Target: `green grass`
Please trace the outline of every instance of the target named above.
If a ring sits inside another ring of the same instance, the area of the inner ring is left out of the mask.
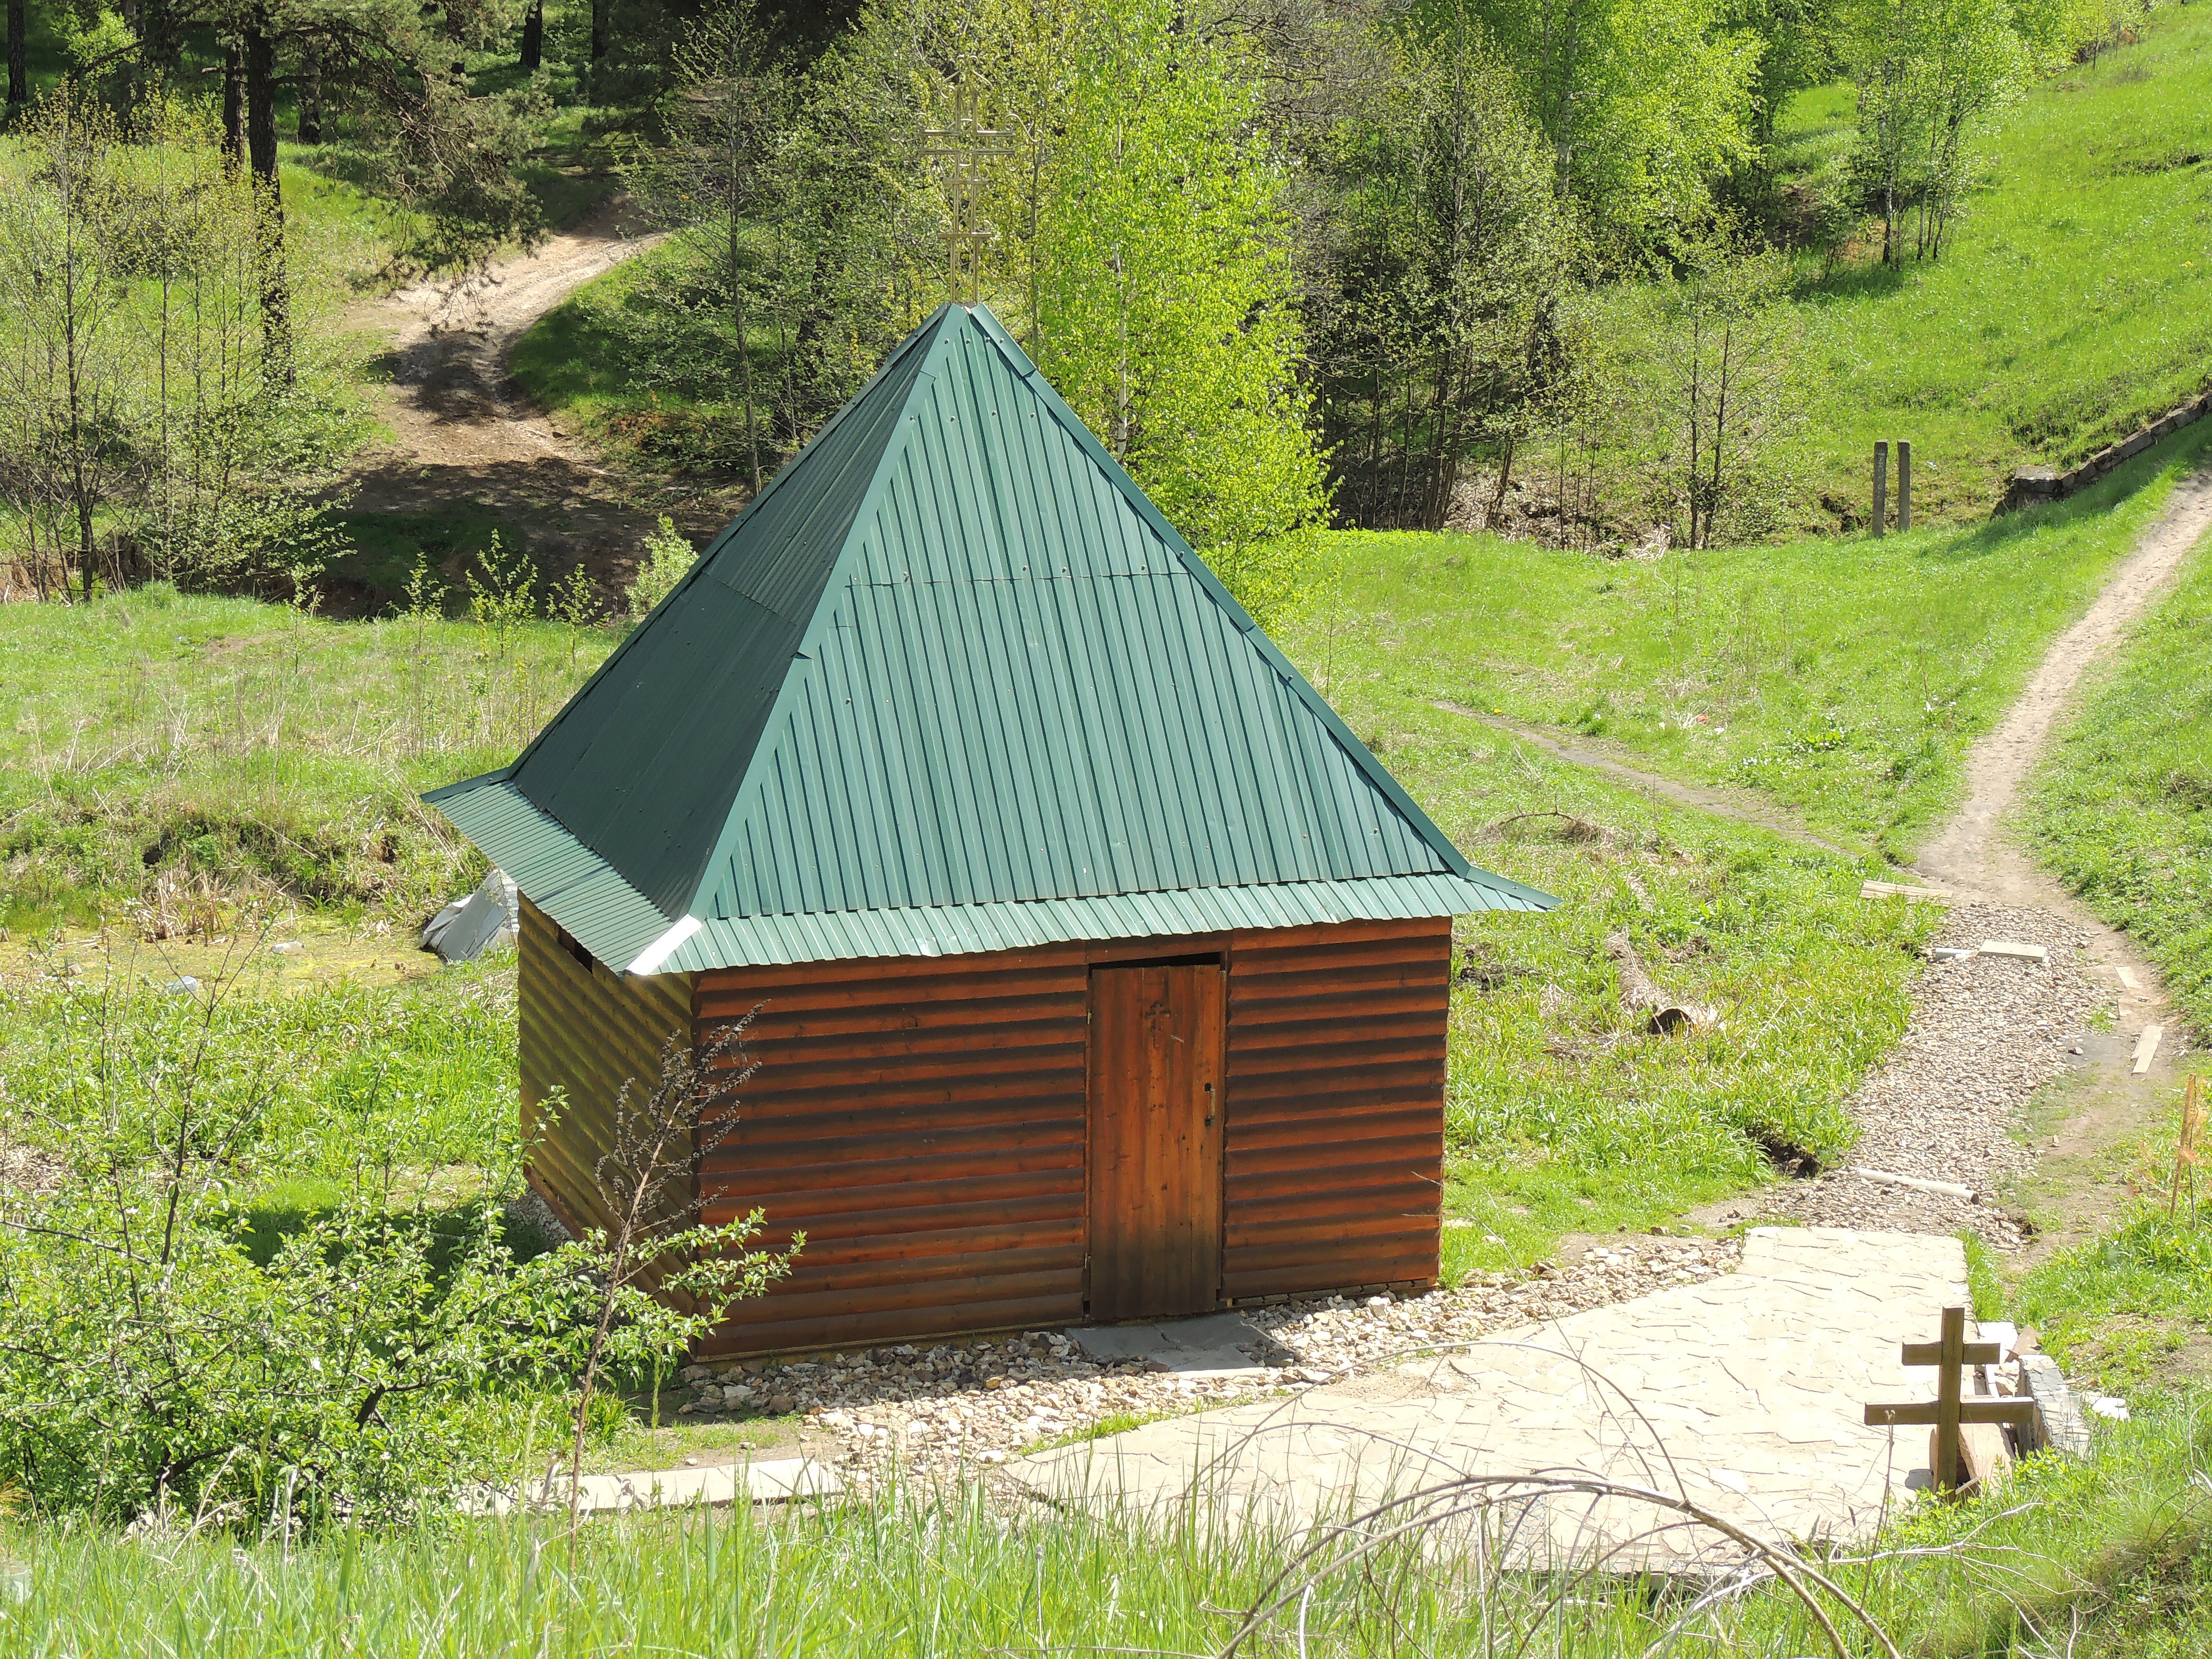
[[[1410,636],[1401,586],[1390,617],[1362,615],[1331,645],[1324,624],[1289,639],[1289,648],[1421,805],[1476,861],[1563,898],[1553,914],[1464,917],[1450,1016],[1446,1212],[1475,1224],[1444,1232],[1445,1276],[1526,1264],[1552,1254],[1561,1234],[1644,1228],[1771,1177],[1769,1149],[1800,1148],[1826,1163],[1850,1140],[1842,1103],[1904,1028],[1918,950],[1932,919],[1902,902],[1869,905],[1856,896],[1864,866],[1626,787],[1458,715],[1441,711],[1384,666],[1410,660],[1396,635]],[[1519,547],[1409,537],[1360,539],[1357,549],[1384,562],[1379,585],[1426,585],[1431,572],[1458,591],[1474,557],[1527,561],[1524,595],[1549,580],[1584,600],[1605,568]],[[1605,937],[1627,932],[1655,977],[1676,996],[1716,1006],[1722,1023],[1693,1036],[1646,1036],[1623,1017]],[[1467,614],[1430,592],[1422,605],[1446,626]],[[1565,813],[1507,824],[1518,813]]]
[[[2197,549],[2177,591],[2140,623],[2124,647],[2087,690],[2080,715],[2064,732],[2031,787],[2025,823],[2038,856],[2102,917],[2141,939],[2195,1030],[2212,1034],[2212,550]]]
[[[1916,530],[1911,535],[1669,554],[1660,561],[1607,562],[1494,538],[1342,532],[1331,539],[1342,571],[1328,599],[1289,635],[1322,690],[1347,708],[1381,696],[1395,712],[1442,701],[1589,733],[1625,745],[1644,766],[1688,781],[1747,787],[1789,808],[1817,831],[1906,860],[1958,794],[1963,753],[2015,696],[2052,637],[2087,605],[2184,471],[2212,445],[2212,423],[2200,423],[2063,504],[1972,526]],[[1380,714],[1362,714],[1362,732],[1379,730]]]
[[[248,600],[179,596],[159,586],[82,605],[0,605],[0,653],[21,669],[0,678],[0,923],[21,935],[69,921],[92,926],[164,876],[238,895],[283,896],[343,917],[374,911],[409,924],[481,875],[481,859],[415,798],[421,790],[507,763],[604,654],[609,637],[552,624],[529,624],[502,639],[466,623],[334,623]]]
[[[95,1528],[0,1530],[0,1552],[28,1564],[28,1599],[0,1602],[0,1644],[27,1659],[95,1652],[190,1659],[268,1655],[672,1653],[916,1656],[1107,1652],[1217,1654],[1300,1540],[1264,1523],[1214,1528],[1188,1510],[1166,1513],[1148,1528],[1036,1510],[1003,1514],[974,1489],[782,1510],[683,1513],[592,1522],[569,1544],[553,1522],[453,1524],[386,1539],[341,1533],[309,1546],[155,1534],[126,1548]],[[1908,1655],[2094,1654],[2107,1659],[2172,1659],[2212,1651],[2212,1497],[2191,1480],[2212,1449],[2201,1404],[2180,1403],[2143,1421],[2104,1429],[2094,1462],[2030,1462],[1999,1493],[1956,1504],[1913,1503],[1871,1547],[1844,1552],[1826,1567]],[[1406,1548],[1315,1577],[1243,1651],[1331,1658],[1420,1653],[1563,1659],[1644,1652],[1685,1611],[1693,1589],[1570,1574],[1480,1572],[1468,1558]],[[1668,1650],[1691,1659],[1831,1651],[1795,1600],[1769,1586],[1723,1599]],[[1881,1650],[1831,1602],[1855,1656]]]
[[[599,441],[666,472],[730,472],[745,465],[743,405],[736,395],[735,337],[726,318],[702,301],[693,275],[702,255],[681,236],[671,238],[580,287],[538,321],[515,346],[509,364],[517,381],[540,404],[563,412]],[[763,475],[782,459],[767,424],[768,368],[757,365]],[[755,329],[750,337],[757,360],[764,337]]]
[[[2137,44],[2041,82],[1998,118],[1987,146],[1987,177],[1969,198],[1955,245],[1937,262],[1885,271],[1862,258],[1825,276],[1810,263],[1800,301],[1808,331],[1803,364],[1814,392],[1809,437],[1815,488],[1866,513],[1871,444],[1880,438],[1913,442],[1916,514],[1932,519],[1985,514],[2014,466],[2031,460],[2068,465],[2202,390],[2212,360],[2212,247],[2204,234],[2212,122],[2212,8],[2160,6]],[[1851,117],[1849,88],[1823,87],[1801,94],[1778,125],[1784,170],[1817,173],[1841,156]]]
[[[2005,1315],[2037,1328],[2044,1346],[2069,1373],[2136,1401],[2172,1393],[2212,1374],[2212,1185],[2199,1170],[2193,1184],[2185,1171],[2178,1191],[2172,1183],[2182,1090],[2172,1088],[2159,1123],[2144,1143],[2114,1147],[2136,1200],[2114,1231],[2052,1256],[2024,1273],[2005,1293]]]
[[[201,1054],[205,1076],[263,1079],[271,1092],[267,1115],[237,1174],[264,1194],[275,1231],[282,1216],[329,1206],[331,1188],[360,1158],[406,1149],[405,1164],[428,1170],[491,1164],[516,1131],[517,1076],[513,957],[454,969],[408,988],[379,988],[345,979],[318,986],[312,995],[271,995],[249,958],[210,1009],[211,977],[197,1000],[148,989],[124,961],[113,979],[100,973],[63,980],[33,973],[0,979],[0,1125],[17,1103],[69,1095],[103,1070],[102,1056],[116,1045],[172,1054],[175,1065]],[[162,977],[154,947],[145,947],[147,978]]]
[[[529,556],[532,546],[527,532],[511,520],[464,499],[434,513],[343,512],[334,518],[348,542],[349,550],[325,564],[324,584],[354,610],[373,615],[405,607],[406,590],[420,560],[429,567],[448,614],[466,610],[465,576],[479,556],[488,551],[496,533],[504,550]]]

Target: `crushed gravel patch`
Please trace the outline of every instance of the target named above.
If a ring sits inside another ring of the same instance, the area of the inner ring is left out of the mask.
[[[2088,942],[2075,924],[2047,910],[1971,903],[1950,910],[1936,945],[1977,951],[1963,960],[1930,960],[1916,988],[1908,1032],[1884,1065],[1866,1081],[1847,1108],[1862,1136],[1842,1167],[1765,1194],[1765,1214],[1808,1224],[1941,1233],[1970,1230],[1994,1248],[2009,1251],[2026,1243],[2027,1230],[2000,1198],[2008,1183],[2031,1168],[2034,1155],[2014,1133],[2023,1110],[2038,1091],[2069,1067],[2097,1012],[2115,1006],[2114,988],[2089,974],[2081,955]],[[1857,1168],[1953,1183],[1973,1188],[1972,1200],[1876,1183],[1852,1172]],[[2042,963],[1980,954],[1989,940],[2044,945],[2050,957]]]
[[[1738,1241],[1629,1236],[1524,1273],[1478,1275],[1458,1288],[1407,1297],[1329,1297],[1239,1310],[1269,1344],[1249,1370],[1181,1375],[1139,1361],[1100,1364],[1085,1359],[1064,1332],[1042,1332],[969,1344],[902,1345],[819,1358],[687,1368],[693,1399],[678,1409],[684,1421],[801,1413],[807,1429],[835,1443],[828,1455],[857,1489],[900,1467],[908,1477],[957,1474],[1001,1462],[1044,1442],[1080,1437],[1107,1419],[1168,1416],[1331,1381],[1413,1349],[1466,1341],[1730,1272],[1741,1257]]]

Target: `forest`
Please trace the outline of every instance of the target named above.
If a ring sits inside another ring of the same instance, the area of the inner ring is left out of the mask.
[[[364,353],[337,320],[363,286],[471,269],[616,192],[634,218],[667,235],[615,295],[581,295],[516,354],[524,384],[605,406],[596,435],[651,471],[759,488],[908,329],[949,295],[988,301],[1097,434],[1255,610],[1267,614],[1312,591],[1318,528],[1500,529],[1581,549],[1697,548],[1852,527],[1864,510],[1839,489],[1812,338],[1820,297],[1940,265],[1987,180],[1991,122],[2039,78],[2134,37],[2141,0],[1547,0],[1537,6],[1469,0],[884,0],[838,9],[599,0],[588,6],[139,3],[114,10],[17,3],[9,8],[9,137],[0,159],[6,347],[0,354],[0,522],[23,582],[41,593],[148,580],[295,596],[345,538],[332,514],[347,458],[374,429],[358,394]],[[1816,88],[1850,98],[1838,139],[1793,143],[1784,113]],[[315,191],[376,226],[379,264],[348,266]]]

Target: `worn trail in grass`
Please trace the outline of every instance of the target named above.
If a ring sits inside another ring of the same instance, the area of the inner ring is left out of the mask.
[[[627,584],[659,507],[633,498],[633,483],[584,456],[519,387],[509,373],[509,355],[529,329],[576,288],[651,246],[652,240],[627,228],[618,206],[610,204],[531,252],[515,254],[481,271],[402,289],[357,313],[356,323],[392,335],[384,363],[392,384],[384,414],[393,441],[366,457],[351,479],[348,514],[369,532],[362,551],[332,568],[355,601],[372,610],[396,596],[408,573],[376,552],[397,520],[451,519],[457,511],[489,520],[550,577],[580,565],[605,592],[617,594]],[[445,573],[457,582],[465,574],[456,556]],[[710,507],[694,529],[706,529],[720,510]]]

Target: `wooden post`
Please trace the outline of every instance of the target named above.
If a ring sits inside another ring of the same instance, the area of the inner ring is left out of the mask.
[[[1872,534],[1878,538],[1886,533],[1888,460],[1888,442],[1878,440],[1874,447],[1873,480]]]
[[[2023,1428],[2037,1421],[2037,1407],[2031,1398],[1962,1400],[1962,1371],[1965,1364],[1996,1364],[2001,1353],[1996,1343],[1966,1343],[1963,1334],[1966,1310],[1961,1306],[1942,1309],[1939,1341],[1903,1344],[1900,1357],[1904,1365],[1938,1367],[1937,1400],[1931,1403],[1868,1405],[1863,1418],[1869,1426],[1933,1425],[1931,1482],[1939,1492],[1952,1492],[1959,1483],[1962,1424],[2007,1424]]]
[[[1935,1466],[1932,1477],[1938,1490],[1949,1490],[1957,1485],[1960,1460],[1960,1411],[1965,1352],[1964,1328],[1966,1309],[1961,1305],[1942,1310],[1939,1340],[1940,1355],[1937,1360],[1937,1419],[1935,1428]]]
[[[1911,447],[1910,441],[1899,441],[1897,444],[1897,510],[1898,529],[1900,534],[1909,532],[1911,526]]]

